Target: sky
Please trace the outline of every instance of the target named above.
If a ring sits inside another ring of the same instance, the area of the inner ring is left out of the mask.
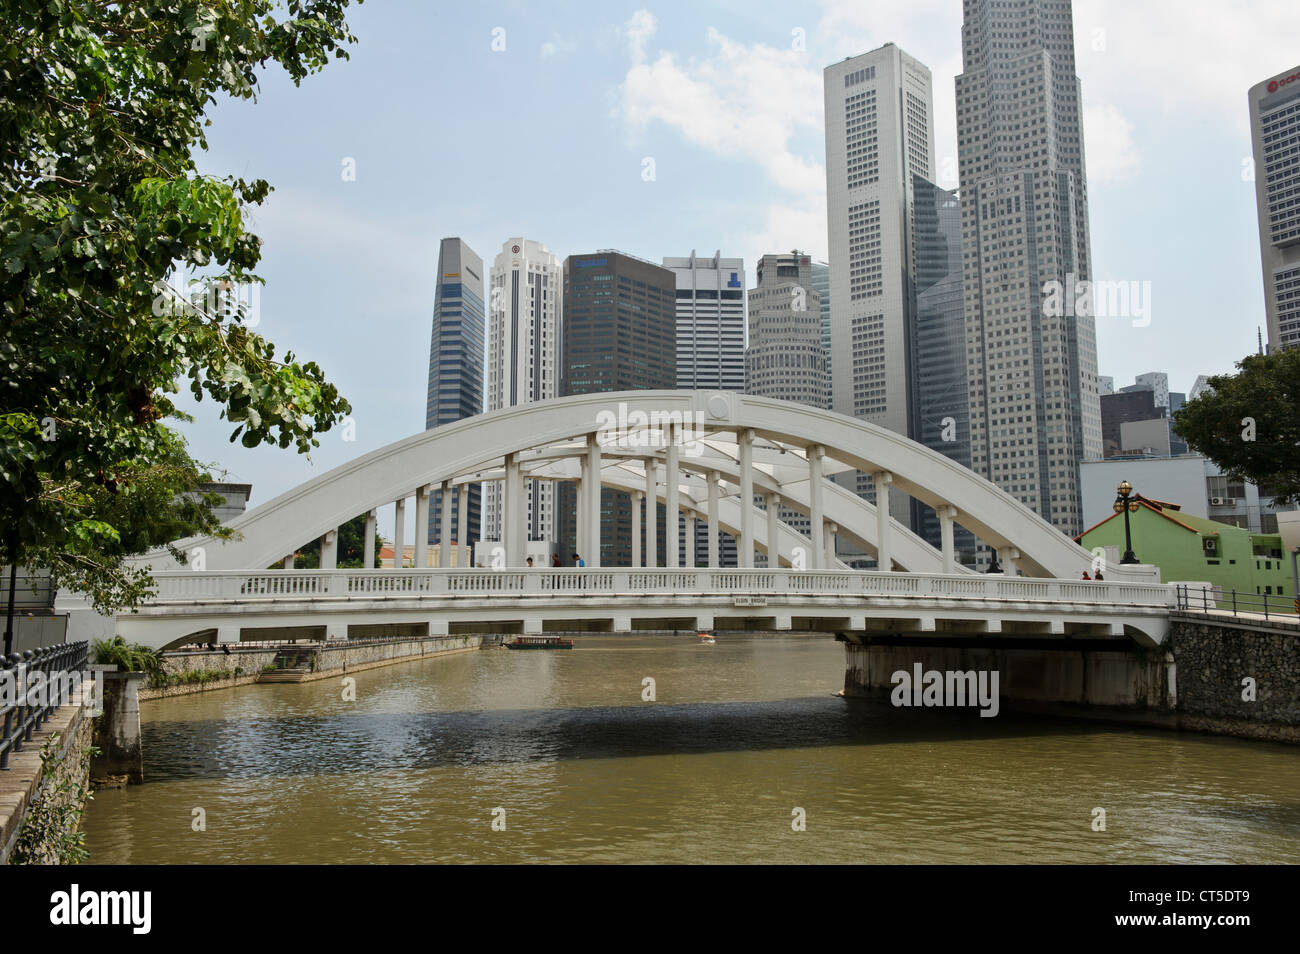
[[[353,458],[423,429],[438,240],[459,235],[490,264],[508,237],[540,240],[559,256],[615,248],[653,261],[694,251],[744,257],[750,285],[758,256],[797,248],[826,258],[822,70],[832,62],[894,42],[933,71],[938,182],[956,188],[955,76],[960,72],[961,0],[636,3],[371,0],[348,14],[357,42],[350,55],[294,87],[278,69],[263,72],[257,102],[223,101],[210,111],[209,150],[197,158],[202,173],[267,179],[276,191],[249,215],[249,228],[264,240],[259,331],[301,359],[316,361],[353,406],[352,427],[327,432],[309,458],[270,446],[251,450],[227,441],[233,428],[210,402],[181,404],[196,420],[182,427],[196,457],[253,486],[253,506]],[[1256,346],[1257,329],[1265,323],[1247,102],[1248,87],[1297,66],[1300,7],[1294,0],[1075,0],[1076,66],[1082,81],[1094,279],[1138,283],[1149,290],[1150,321],[1098,317],[1099,372],[1124,387],[1140,372],[1167,371],[1172,391],[1187,391],[1198,374],[1224,373]]]

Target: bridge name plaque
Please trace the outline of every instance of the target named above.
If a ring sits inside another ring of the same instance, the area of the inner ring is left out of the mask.
[[[733,597],[733,606],[740,607],[767,607],[767,597],[756,595],[737,595]]]

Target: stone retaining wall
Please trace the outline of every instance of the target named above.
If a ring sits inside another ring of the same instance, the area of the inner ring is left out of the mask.
[[[55,710],[43,728],[35,732],[22,751],[11,755],[9,770],[0,777],[0,863],[60,864],[81,860],[71,854],[80,848],[79,834],[81,813],[89,788],[89,770],[93,723],[83,707],[70,705]],[[48,776],[44,775],[41,751],[57,732],[59,761]]]
[[[1263,624],[1236,624],[1181,616],[1173,619],[1169,640],[1177,664],[1179,724],[1181,728],[1267,740],[1300,743],[1300,633],[1288,626],[1271,627]],[[1246,679],[1254,680],[1254,699],[1248,699]]]

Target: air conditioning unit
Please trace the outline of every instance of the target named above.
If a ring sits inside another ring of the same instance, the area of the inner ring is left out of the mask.
[[[1224,498],[1218,497],[1212,497],[1210,501],[1211,505],[1216,506],[1223,506],[1228,504],[1228,500]]]

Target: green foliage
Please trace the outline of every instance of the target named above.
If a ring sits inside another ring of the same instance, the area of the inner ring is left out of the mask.
[[[85,835],[79,828],[85,802],[94,798],[88,788],[69,778],[56,782],[55,776],[65,760],[59,753],[61,738],[59,733],[53,733],[41,749],[42,778],[46,788],[30,808],[15,841],[9,860],[9,864],[77,864],[88,860],[89,852],[84,843]],[[76,753],[84,769],[99,750],[90,745],[84,752]]]
[[[1250,355],[1237,363],[1238,374],[1213,376],[1208,382],[1213,389],[1186,403],[1174,416],[1174,428],[1190,447],[1212,460],[1231,478],[1253,481],[1283,504],[1300,498],[1300,349],[1292,349],[1268,355]]]
[[[342,525],[338,529],[337,568],[362,568],[364,559],[364,537],[366,516],[362,514]],[[320,540],[316,539],[295,553],[294,566],[300,569],[318,569],[320,564]],[[384,542],[380,535],[376,534],[374,569],[382,566],[380,552]],[[281,565],[277,564],[270,569],[279,569]]]
[[[148,592],[148,578],[112,556],[143,542],[130,538],[132,505],[109,507],[100,495],[132,486],[154,467],[174,465],[175,435],[161,423],[177,411],[170,397],[184,383],[196,399],[212,398],[245,447],[272,444],[306,453],[351,410],[315,363],[300,361],[257,334],[231,288],[256,284],[261,239],[245,230],[245,209],[263,202],[271,188],[265,181],[199,175],[193,155],[205,146],[206,111],[219,97],[256,98],[258,71],[269,63],[281,66],[296,84],[334,58],[343,58],[353,38],[343,17],[348,0],[186,0],[117,4],[88,0],[9,0],[0,45],[0,366],[0,541],[8,558],[29,566],[52,559],[79,572],[101,608],[132,605]],[[209,307],[173,306],[161,283],[178,270],[204,274],[218,290]],[[143,490],[134,505],[153,498]]]
[[[108,640],[98,640],[92,645],[96,663],[117,665],[120,670],[130,672],[145,672],[156,678],[162,672],[161,663],[157,652],[136,643],[127,643],[122,636],[116,635]]]

